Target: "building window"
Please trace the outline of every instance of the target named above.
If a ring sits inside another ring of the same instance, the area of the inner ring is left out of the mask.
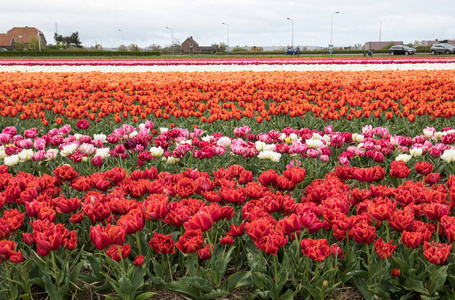
[[[189,47],[193,48],[191,47],[193,47],[193,43],[189,43]]]

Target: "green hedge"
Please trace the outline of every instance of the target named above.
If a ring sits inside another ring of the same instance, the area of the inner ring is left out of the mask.
[[[0,57],[9,57],[13,56],[22,57],[26,56],[33,57],[38,57],[61,56],[65,57],[72,56],[130,56],[145,56],[143,57],[152,56],[160,56],[160,52],[154,51],[140,52],[118,51],[107,51],[103,50],[85,51],[60,51],[56,50],[34,51],[21,51],[18,50],[14,51],[0,51]]]

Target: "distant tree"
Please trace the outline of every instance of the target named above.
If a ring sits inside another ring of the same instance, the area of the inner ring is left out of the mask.
[[[241,52],[248,51],[240,47],[236,47],[231,51],[234,52]]]
[[[162,49],[160,45],[152,44],[154,45],[152,45],[148,47],[150,50],[151,51],[161,51]]]
[[[29,44],[28,49],[31,50],[39,50],[39,44],[38,37],[36,36],[32,36],[29,40]]]
[[[418,47],[421,46],[421,42],[417,40],[415,40],[413,45],[414,47]]]
[[[24,49],[25,47],[23,42],[15,42],[15,46],[17,50],[26,50]]]
[[[396,44],[392,42],[390,43],[385,46],[380,49],[382,50],[387,50],[392,46]]]
[[[60,46],[58,45],[51,44],[47,44],[46,47],[46,49],[55,50],[61,49],[60,48]]]
[[[95,47],[94,45],[95,50],[102,50],[103,48],[100,44],[96,43]]]
[[[75,32],[70,35],[71,36],[66,36],[58,35],[56,32],[54,35],[54,39],[59,45],[59,43],[65,45],[67,49],[68,48],[72,45],[79,48],[83,47],[80,45],[82,44],[79,38],[78,32]]]
[[[117,50],[118,51],[124,52],[128,51],[127,47],[124,45],[122,45],[118,47]]]
[[[226,52],[227,48],[226,44],[222,42],[219,44],[219,50],[222,52]]]
[[[140,52],[142,51],[140,47],[139,46],[135,44],[131,44],[131,45],[127,47],[127,51],[136,52]]]

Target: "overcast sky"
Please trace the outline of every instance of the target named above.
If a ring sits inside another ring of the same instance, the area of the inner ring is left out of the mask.
[[[77,31],[83,45],[89,47],[98,43],[107,48],[120,46],[124,41],[125,45],[136,44],[142,48],[155,44],[169,47],[173,36],[180,44],[191,35],[200,46],[208,46],[215,43],[226,42],[229,36],[229,46],[284,46],[293,45],[327,46],[332,38],[334,46],[350,46],[371,41],[378,41],[381,34],[381,41],[402,41],[409,43],[418,40],[451,39],[455,38],[455,0],[335,0],[313,1],[269,0],[160,0],[9,0],[2,0],[0,7],[0,33],[5,33],[11,28],[24,26],[35,27],[43,32],[48,43],[56,44],[53,38],[55,31],[64,36]]]

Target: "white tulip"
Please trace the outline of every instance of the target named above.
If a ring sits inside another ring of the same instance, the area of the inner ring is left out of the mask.
[[[167,163],[169,164],[173,164],[177,163],[180,159],[178,158],[174,158],[176,157],[169,156],[167,159]]]
[[[19,161],[19,155],[12,155],[8,157],[5,157],[4,160],[4,164],[8,166],[12,166],[16,165]]]
[[[107,140],[107,136],[104,134],[94,134],[94,140],[102,140],[100,141],[106,142]]]
[[[70,144],[66,145],[65,145],[61,151],[60,154],[65,157],[71,154],[72,154],[78,149],[79,145],[75,143]]]
[[[358,143],[363,142],[364,138],[364,136],[360,134],[354,133],[352,135],[352,139],[353,141]]]
[[[324,145],[322,141],[320,139],[316,139],[312,138],[311,139],[307,139],[306,142],[306,143],[308,147],[313,149],[317,149],[322,146]]]
[[[423,152],[423,149],[419,147],[414,147],[410,149],[410,153],[412,157],[418,157],[422,156]]]
[[[157,157],[159,157],[163,155],[165,150],[160,147],[152,147],[150,150],[152,156]]]
[[[395,160],[398,161],[402,161],[406,163],[412,158],[412,156],[407,154],[401,154],[397,156]]]
[[[441,159],[449,163],[455,161],[455,149],[446,149],[442,155],[441,154]]]
[[[29,160],[33,157],[34,153],[32,149],[24,149],[18,154],[21,162],[24,162]]]
[[[222,137],[217,141],[217,145],[222,147],[226,149],[230,147],[231,143],[231,139],[228,137]]]
[[[100,148],[98,149],[97,149],[94,155],[95,156],[99,156],[103,159],[110,157],[110,149],[108,148]]]

